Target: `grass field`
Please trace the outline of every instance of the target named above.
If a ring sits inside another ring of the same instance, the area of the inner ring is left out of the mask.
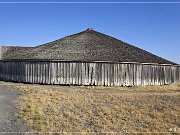
[[[159,133],[166,132],[174,132],[180,133],[180,83],[163,86],[153,86],[131,87],[101,87],[79,86],[57,86],[45,85],[17,84],[17,83],[10,86],[22,91],[22,94],[19,100],[20,112],[17,118],[25,120],[30,127],[39,132],[79,132],[83,133],[92,132],[125,133],[140,132],[155,132]]]

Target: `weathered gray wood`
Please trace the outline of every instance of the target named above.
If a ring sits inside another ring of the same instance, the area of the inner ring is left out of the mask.
[[[107,78],[109,78],[108,76],[109,70],[108,69],[108,65],[109,64],[105,63],[105,86],[108,86],[110,84],[108,83],[109,79]]]
[[[45,62],[37,61],[33,62],[25,61],[0,61],[0,80],[11,81],[25,82],[34,83],[53,84],[80,85],[90,85],[121,86],[127,86],[150,85],[161,85],[173,83],[180,80],[180,66],[168,65],[147,64],[131,63],[117,63],[93,62],[89,63],[81,62]]]

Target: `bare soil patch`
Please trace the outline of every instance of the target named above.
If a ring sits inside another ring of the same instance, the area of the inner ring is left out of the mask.
[[[8,85],[19,90],[23,93],[19,99],[20,109],[19,118],[27,122],[28,125],[39,132],[46,132],[87,133],[91,132],[116,133],[152,132],[157,133],[180,133],[180,84],[180,83],[163,86],[152,86],[130,87],[107,87],[73,86],[59,86],[22,84],[14,84]]]

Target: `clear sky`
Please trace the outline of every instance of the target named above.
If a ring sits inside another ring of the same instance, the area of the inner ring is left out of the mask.
[[[157,55],[172,61],[180,64],[180,3],[160,3],[142,4],[143,3],[136,4],[132,3],[120,4],[114,3],[108,4],[96,3],[86,4],[88,3],[74,4],[75,3],[67,4],[49,4],[45,3],[33,4],[20,4],[16,3],[12,4],[5,3],[0,3],[0,45],[23,46],[34,46],[49,42],[65,36],[79,32],[85,30],[89,27],[91,27],[97,31],[107,34],[124,41],[150,52]],[[166,1],[168,0],[159,0],[159,2]],[[137,0],[139,1],[148,2],[144,0]],[[8,0],[14,2],[18,0]],[[106,0],[97,0],[100,1],[108,1]],[[76,0],[70,0],[74,2],[78,0]],[[48,1],[46,0],[38,0],[41,1]],[[173,0],[179,2],[180,0]],[[130,0],[134,2],[136,0]],[[158,2],[154,0],[150,1]],[[36,0],[30,0],[33,1],[38,1]],[[4,1],[0,0],[0,2]]]

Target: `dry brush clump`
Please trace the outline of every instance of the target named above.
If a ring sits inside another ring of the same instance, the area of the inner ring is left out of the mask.
[[[85,87],[81,88],[77,87],[69,87],[66,89],[55,87],[49,87],[38,85],[31,85],[26,84],[22,85],[17,85],[13,87],[15,87],[23,92],[19,100],[20,106],[20,113],[18,116],[19,118],[24,120],[34,129],[40,132],[68,132],[66,133],[79,132],[83,133],[92,132],[114,132],[118,133],[135,132],[169,132],[169,128],[173,128],[180,129],[180,85],[176,84],[168,86],[156,86],[151,88],[148,86],[140,88],[134,87],[127,88],[123,88],[124,90],[119,90],[117,87],[112,89],[108,88],[103,89],[103,87],[98,88],[88,89]],[[160,88],[160,92],[156,91]],[[146,88],[145,92],[142,90]],[[156,89],[153,91],[154,88],[158,88]]]

